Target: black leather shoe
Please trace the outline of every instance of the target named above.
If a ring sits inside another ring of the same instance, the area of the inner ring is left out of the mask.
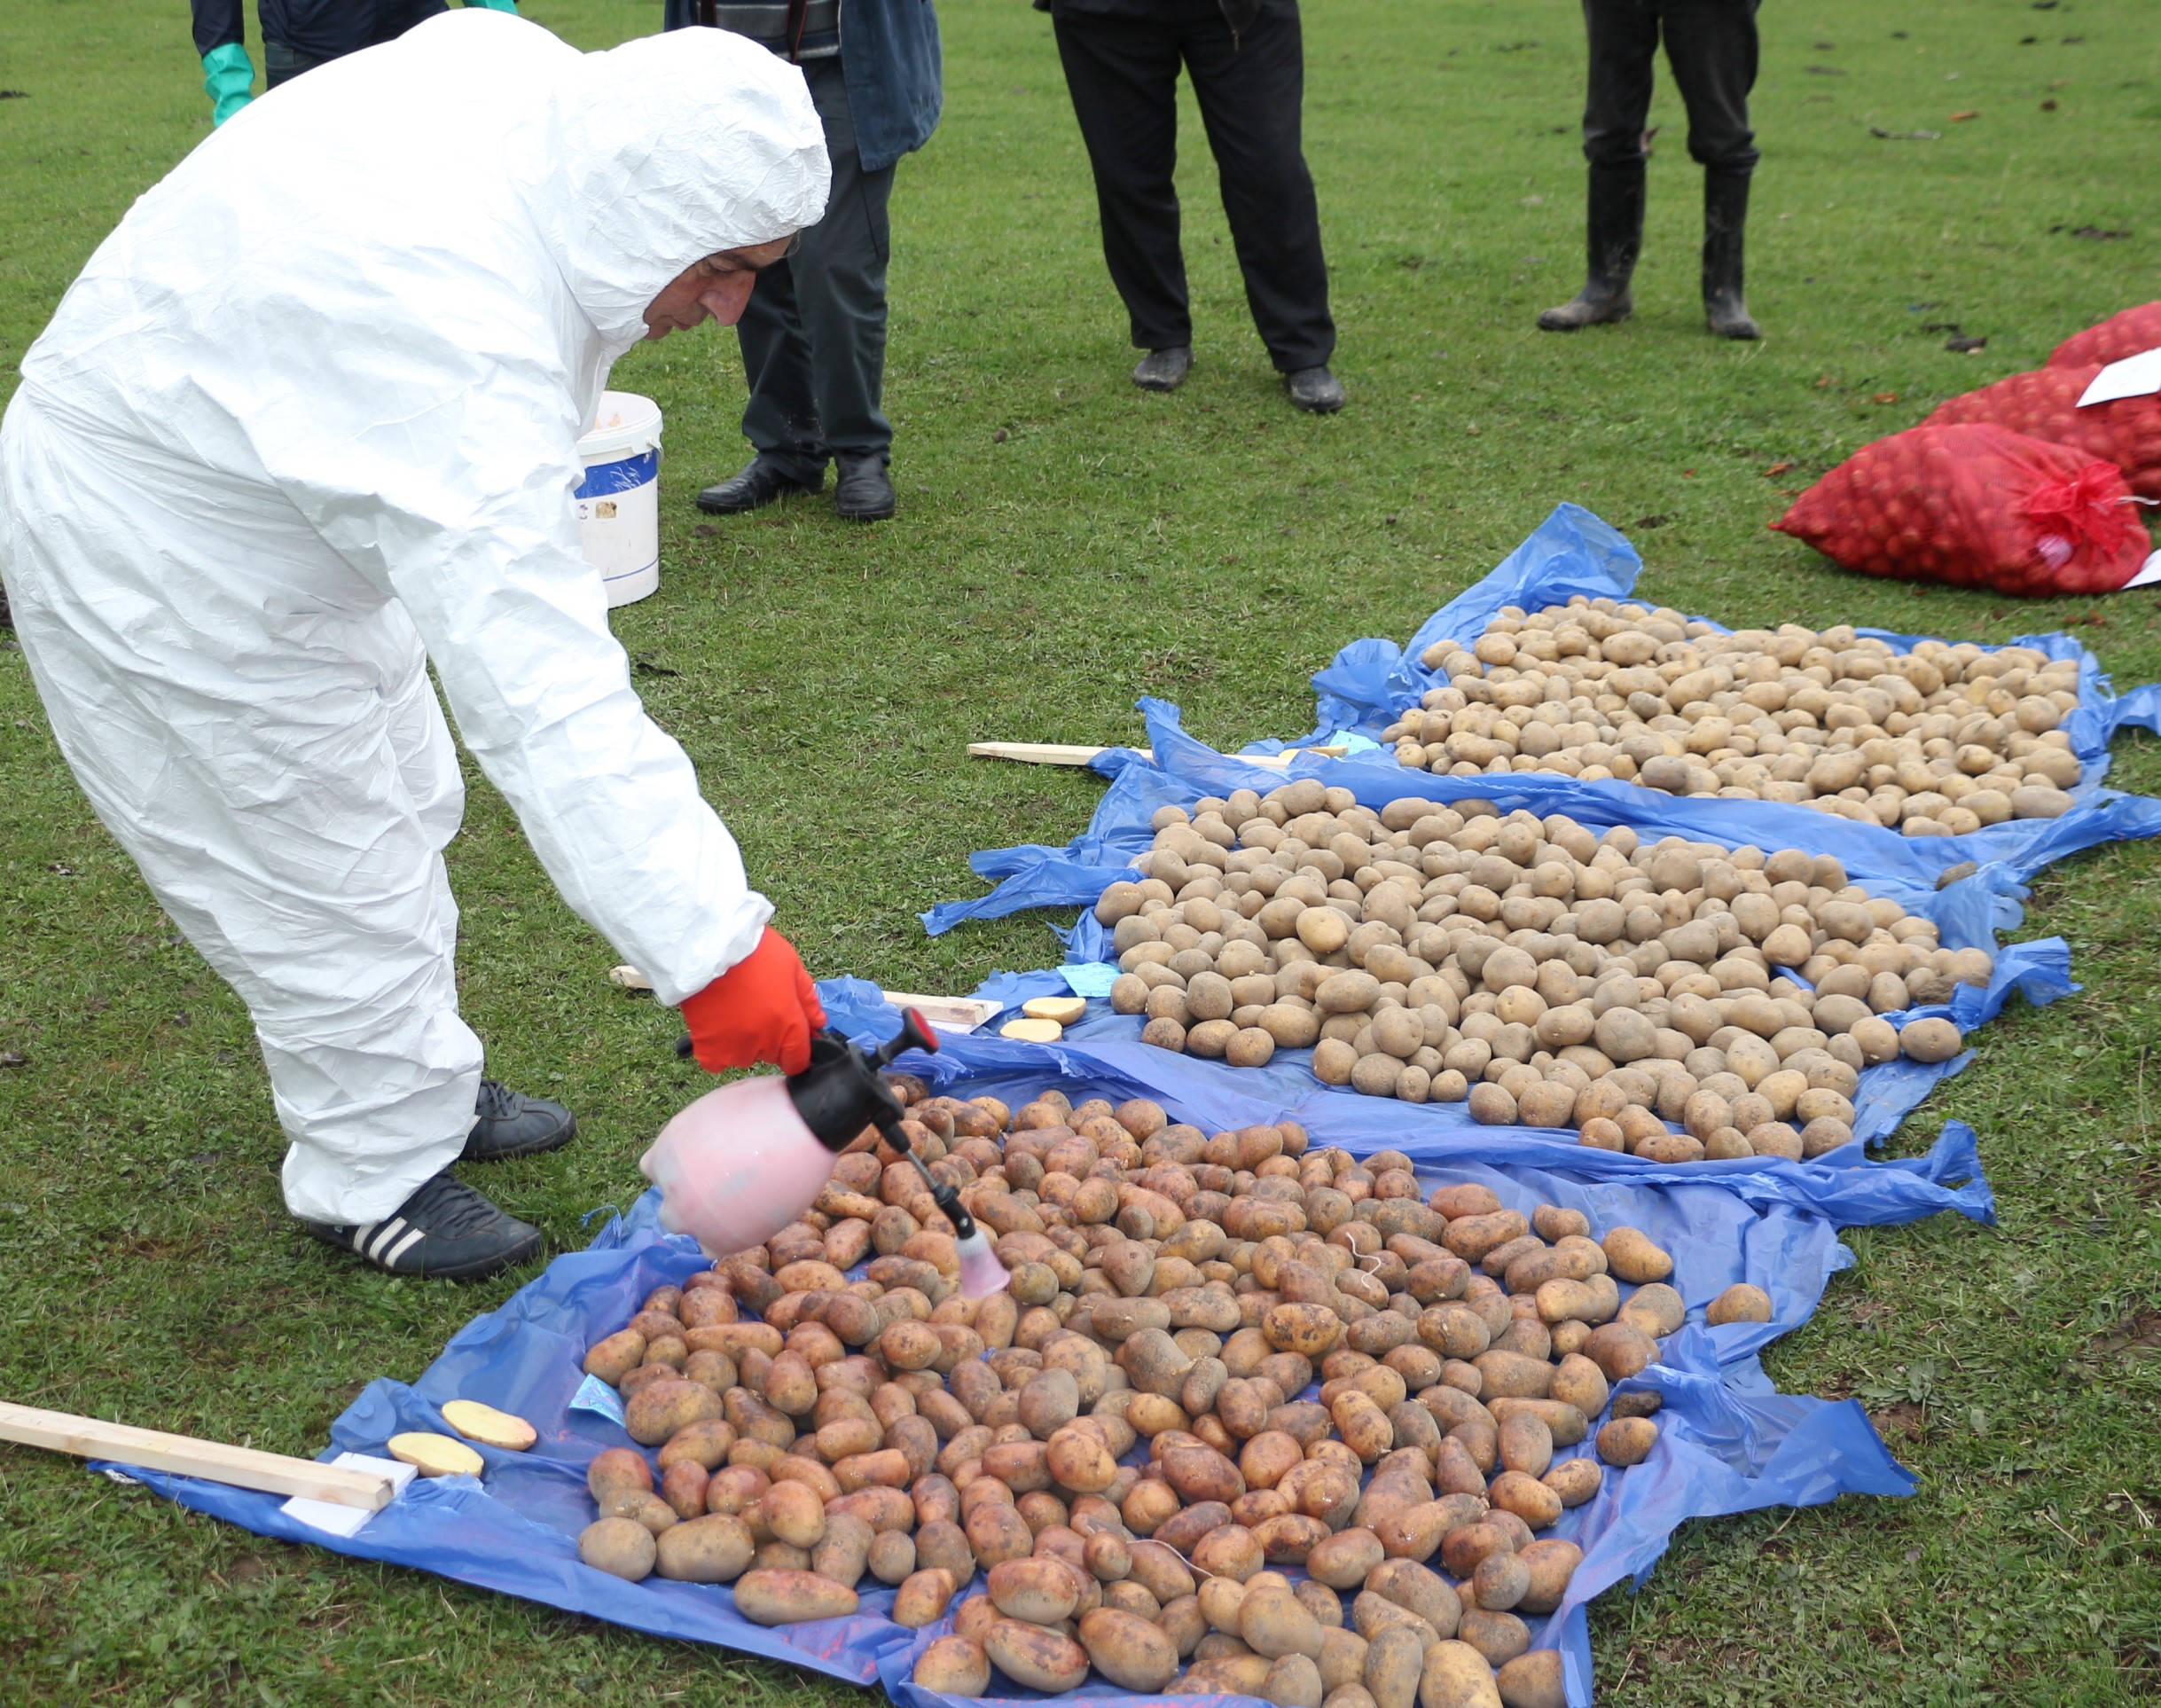
[[[542,1231],[512,1217],[445,1171],[423,1183],[388,1218],[364,1225],[337,1225],[304,1220],[302,1226],[315,1238],[352,1251],[372,1266],[403,1277],[444,1280],[479,1279],[533,1257],[544,1243]]]
[[[575,1123],[569,1111],[559,1103],[526,1097],[497,1081],[484,1078],[481,1081],[474,1124],[460,1161],[497,1161],[535,1155],[561,1147],[576,1135]]]
[[[1177,389],[1187,377],[1194,361],[1191,347],[1171,347],[1149,352],[1134,368],[1131,374],[1132,383],[1144,389],[1166,393]]]
[[[897,497],[887,471],[887,458],[881,454],[875,453],[860,456],[835,455],[836,478],[834,505],[836,515],[842,520],[871,521],[890,519],[897,512]]]
[[[1285,386],[1290,403],[1301,411],[1318,413],[1334,412],[1342,409],[1346,402],[1343,387],[1327,367],[1319,364],[1285,375]]]
[[[794,491],[816,492],[822,487],[822,470],[818,482],[803,482],[777,462],[762,454],[730,479],[700,490],[695,501],[698,508],[709,513],[724,514],[741,513],[768,505]]]

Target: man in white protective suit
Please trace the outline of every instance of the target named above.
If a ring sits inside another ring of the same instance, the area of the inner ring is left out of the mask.
[[[799,71],[741,37],[699,30],[584,56],[515,16],[476,8],[450,12],[250,104],[138,201],[96,254],[27,356],[0,433],[0,563],[23,647],[62,750],[105,824],[137,861],[158,900],[251,1009],[286,1138],[284,1199],[311,1233],[396,1274],[476,1277],[530,1256],[543,1236],[450,1174],[450,1163],[546,1150],[573,1135],[568,1112],[483,1080],[482,1045],[459,1016],[453,973],[456,913],[441,857],[463,811],[458,760],[427,670],[432,661],[467,748],[505,795],[564,898],[682,1011],[704,1066],[806,1065],[818,999],[678,746],[646,717],[573,521],[577,451],[613,362],[638,340],[739,314],[755,279],[824,208],[829,176],[820,123]]]

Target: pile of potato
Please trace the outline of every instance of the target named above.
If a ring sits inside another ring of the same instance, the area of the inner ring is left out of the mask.
[[[2024,646],[1992,649],[1924,639],[1904,654],[1843,624],[1820,632],[1796,625],[1725,633],[1667,608],[1582,597],[1533,612],[1506,607],[1470,648],[1443,639],[1425,651],[1421,664],[1451,678],[1385,732],[1402,765],[1448,774],[1539,771],[1641,783],[1672,794],[1792,802],[1915,835],[1961,835],[2011,819],[2055,818],[2069,810],[2081,769],[2061,725],[2078,706],[2078,665]]]
[[[1479,1122],[1578,1128],[1582,1142],[1672,1163],[1750,1156],[1813,1157],[1850,1141],[1860,1069],[1902,1054],[1927,1063],[1947,1060],[1963,1046],[1954,1022],[1932,1017],[1895,1025],[1883,1015],[1946,1000],[1958,983],[1986,983],[1993,965],[1985,951],[1942,948],[1934,923],[1851,884],[1836,858],[1665,839],[1648,843],[1624,826],[1598,834],[1562,815],[1501,814],[1488,802],[1398,799],[1377,813],[1311,779],[1158,810],[1141,881],[1112,883],[1095,905],[1122,968],[1109,999],[1117,1013],[1147,1015],[1146,1042],[1244,1067],[1264,1066],[1279,1048],[1313,1047],[1312,1071],[1324,1082],[1415,1102],[1465,1101]]]
[[[993,1674],[1052,1693],[1077,1688],[1091,1670],[1137,1691],[1258,1695],[1288,1708],[1441,1708],[1499,1701],[1521,1708],[1562,1702],[1557,1654],[1531,1651],[1526,1619],[1557,1607],[1582,1553],[1540,1533],[1655,1447],[1659,1395],[1610,1387],[1645,1370],[1685,1316],[1669,1255],[1635,1228],[1593,1230],[1580,1211],[1541,1205],[1529,1219],[1475,1183],[1422,1192],[1405,1156],[1313,1149],[1295,1124],[1205,1134],[1147,1101],[951,1100],[899,1076],[912,1143],[997,1240],[1010,1288],[980,1301],[959,1294],[956,1244],[913,1168],[889,1148],[846,1155],[813,1212],[768,1243],[652,1294],[627,1327],[591,1347],[584,1367],[623,1394],[629,1433],[646,1448],[600,1453],[588,1479],[600,1515],[579,1540],[587,1563],[618,1575],[732,1584],[738,1611],[768,1624],[850,1614],[865,1574],[896,1588],[892,1618],[912,1628],[953,1620],[919,1659],[917,1682],[982,1696]],[[1741,1285],[1713,1302],[1711,1321],[1768,1320],[1769,1298]]]

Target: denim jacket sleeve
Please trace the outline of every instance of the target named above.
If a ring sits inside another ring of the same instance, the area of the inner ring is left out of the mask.
[[[844,72],[863,169],[881,171],[927,142],[939,120],[943,98],[941,41],[933,0],[841,0],[841,35]],[[664,29],[685,27],[695,22],[694,0],[665,0]]]
[[[841,30],[843,66],[863,169],[881,171],[928,141],[940,117],[943,97],[941,41],[933,0],[841,0]]]

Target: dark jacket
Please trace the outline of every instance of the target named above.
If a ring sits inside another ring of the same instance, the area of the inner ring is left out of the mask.
[[[942,108],[942,58],[939,31],[933,0],[841,0],[841,57],[863,170],[882,171],[904,154],[920,148],[935,130]],[[690,27],[695,21],[695,0],[665,0],[664,28]]]
[[[395,39],[426,18],[447,10],[445,0],[260,0],[258,13],[263,41],[276,43],[311,60],[325,61]],[[197,54],[205,56],[219,46],[246,42],[244,0],[192,0],[193,33]]]

